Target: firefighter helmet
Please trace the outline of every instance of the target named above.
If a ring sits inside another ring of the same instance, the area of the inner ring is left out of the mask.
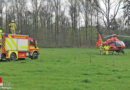
[[[2,30],[0,30],[0,33],[2,33]]]
[[[13,23],[16,21],[12,20],[10,21]]]

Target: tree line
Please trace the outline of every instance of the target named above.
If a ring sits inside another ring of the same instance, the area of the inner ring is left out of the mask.
[[[130,35],[130,30],[129,26],[130,22],[130,1],[128,0],[115,0],[113,3],[113,0],[60,0],[0,0],[0,25],[3,29],[3,32],[10,33],[8,24],[14,19],[17,26],[17,30],[15,31],[19,34],[22,34],[29,35],[34,38],[39,42],[39,46],[42,47],[49,47],[53,48],[66,47],[74,47],[78,48],[83,47],[95,47],[95,44],[98,38],[97,36],[99,32],[102,36],[105,35],[109,35],[114,33],[119,34]]]

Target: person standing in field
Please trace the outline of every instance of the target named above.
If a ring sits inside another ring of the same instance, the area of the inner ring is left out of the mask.
[[[0,26],[0,58],[1,60],[1,55],[2,51],[1,46],[2,48],[2,30]]]
[[[0,47],[1,49],[2,41],[2,30],[0,26]]]
[[[109,45],[105,45],[104,47],[105,51],[105,54],[108,55],[109,54],[109,50],[110,46]]]
[[[9,25],[10,29],[10,30],[12,34],[16,34],[16,25],[14,20],[13,19]]]
[[[102,55],[103,54],[103,50],[104,48],[102,44],[101,44],[99,48],[100,48],[100,55]]]

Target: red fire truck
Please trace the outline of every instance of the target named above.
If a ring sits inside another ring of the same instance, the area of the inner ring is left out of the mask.
[[[6,34],[2,34],[2,38],[1,53],[1,60],[7,59],[11,61],[14,61],[18,59],[26,59],[24,58],[28,57],[32,59],[37,59],[39,54],[39,49],[37,45],[37,41],[36,41],[32,38],[31,38],[27,35],[20,35]]]

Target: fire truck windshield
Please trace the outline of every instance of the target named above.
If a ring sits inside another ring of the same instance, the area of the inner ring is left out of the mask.
[[[34,45],[34,44],[33,40],[30,40],[30,45]]]

